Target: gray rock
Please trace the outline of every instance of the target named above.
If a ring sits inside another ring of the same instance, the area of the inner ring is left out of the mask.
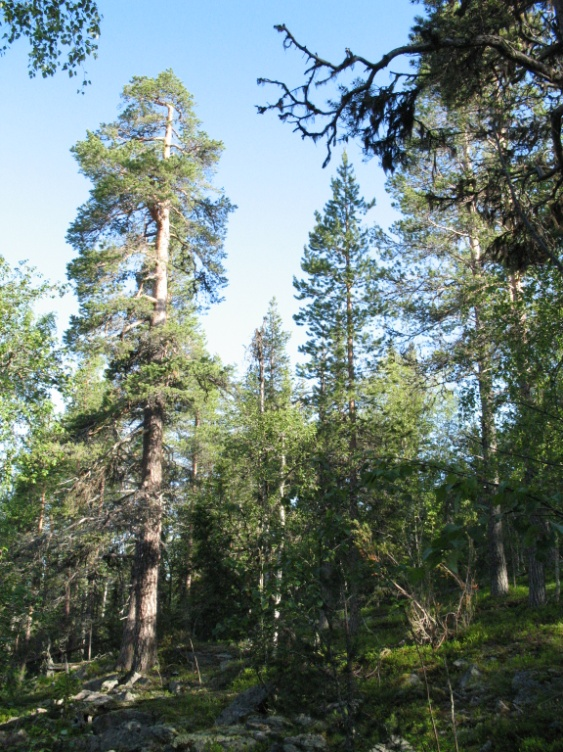
[[[284,741],[284,749],[287,744],[295,746],[299,750],[303,751],[316,750],[326,750],[327,746],[327,743],[324,737],[319,734],[302,734],[295,736],[286,738]]]
[[[0,731],[0,749],[9,750],[15,749],[25,744],[27,750],[28,748],[29,740],[26,732],[22,729],[18,729],[13,731]]]
[[[138,752],[145,750],[162,749],[163,745],[172,743],[176,735],[176,731],[172,727],[162,724],[153,724],[153,718],[149,713],[127,708],[100,715],[93,719],[92,728],[95,737],[91,737],[88,752]]]
[[[304,728],[308,728],[315,725],[315,720],[309,716],[304,714],[299,714],[295,719],[295,724]]]
[[[392,736],[387,743],[383,744],[382,743],[375,745],[370,752],[414,752],[414,751],[407,741],[397,736]]]
[[[134,721],[141,725],[150,726],[154,720],[152,715],[132,708],[125,708],[102,714],[93,719],[92,726],[94,733],[98,735],[103,735],[108,731],[119,727],[131,721]]]
[[[512,688],[515,693],[514,703],[520,706],[534,704],[542,690],[542,686],[535,678],[534,672],[526,671],[515,672],[512,682]]]
[[[247,718],[245,726],[248,728],[257,728],[265,730],[268,729],[273,732],[282,732],[286,729],[291,726],[291,722],[287,719],[281,716],[273,715],[252,715]]]
[[[101,691],[102,685],[105,680],[104,678],[99,678],[99,677],[85,682],[83,685],[83,689],[94,691]]]
[[[112,696],[116,701],[128,703],[136,701],[136,696],[127,689],[117,692],[113,692]]]
[[[270,685],[256,685],[239,694],[233,701],[217,718],[215,722],[215,726],[229,726],[240,722],[253,713],[255,713],[266,700],[271,693],[272,689]]]
[[[265,730],[259,729],[251,730],[250,735],[256,742],[261,743],[266,743],[270,738],[270,732]]]
[[[472,664],[464,674],[461,678],[459,686],[463,690],[471,689],[477,687],[481,684],[481,679],[482,675],[476,665]]]
[[[108,731],[99,739],[99,746],[100,752],[109,752],[113,750],[121,752],[137,752],[142,749],[150,749],[156,746],[160,747],[164,744],[172,742],[175,737],[174,730],[164,725],[150,726],[144,726],[135,721],[130,721],[119,727]]]
[[[83,684],[83,688],[93,691],[109,691],[112,687],[117,685],[119,678],[117,674],[111,674],[104,677],[100,677],[92,679],[88,681]],[[114,682],[111,686],[107,683]]]
[[[119,679],[117,675],[106,678],[101,685],[101,690],[105,692],[111,692],[114,688],[118,686],[119,683]]]
[[[188,750],[191,752],[209,752],[210,749],[216,749],[219,747],[227,752],[247,752],[253,749],[259,743],[254,739],[247,735],[241,735],[207,732],[183,734],[175,738],[172,745],[175,750]]]
[[[411,689],[418,688],[422,686],[422,682],[419,676],[415,672],[407,675],[402,678],[400,684],[403,689]]]
[[[111,697],[104,693],[84,689],[76,695],[71,698],[74,701],[86,705],[98,708],[115,706],[116,699],[115,697]]]

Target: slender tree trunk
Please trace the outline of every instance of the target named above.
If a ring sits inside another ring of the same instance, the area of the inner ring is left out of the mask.
[[[281,477],[279,487],[279,512],[280,540],[276,556],[276,562],[277,566],[275,578],[276,582],[276,589],[274,599],[274,621],[275,625],[274,629],[273,640],[274,650],[278,643],[278,628],[277,624],[281,615],[282,586],[283,582],[283,559],[285,543],[286,511],[284,507],[286,459],[284,444],[284,438],[283,434],[281,438],[282,444],[282,452],[280,466]]]
[[[189,512],[188,526],[186,538],[187,547],[186,564],[186,575],[184,579],[184,584],[186,597],[189,597],[192,583],[192,577],[193,537],[193,526],[192,519],[193,499],[195,496],[198,483],[199,462],[198,441],[198,430],[201,424],[201,419],[200,414],[197,410],[194,417],[194,439],[192,455],[192,466],[191,475],[192,497]]]
[[[492,597],[501,597],[507,594],[509,590],[508,570],[506,561],[502,515],[502,511],[499,505],[494,504],[491,500],[492,494],[489,483],[499,484],[499,478],[496,469],[496,428],[494,423],[492,399],[492,390],[490,380],[490,361],[486,358],[481,358],[478,367],[479,392],[481,405],[481,443],[483,470],[485,483],[483,493],[488,502],[489,509],[488,532],[488,547],[491,593]]]
[[[185,557],[180,564],[179,581],[179,602],[187,608],[192,585],[193,571],[193,525],[192,518],[193,514],[194,502],[197,492],[199,465],[198,436],[198,430],[201,424],[200,412],[196,410],[194,417],[194,432],[192,445],[190,483],[190,495],[185,513],[186,517],[184,524],[185,526],[185,532],[182,537],[186,547]]]
[[[40,505],[40,509],[38,521],[38,534],[41,535],[43,531],[45,522],[46,506],[46,490],[44,486],[41,492]]]
[[[529,605],[534,608],[546,604],[546,597],[545,569],[543,562],[536,557],[536,542],[526,549],[528,568]],[[521,314],[518,310],[517,305],[522,293],[522,282],[519,274],[515,273],[510,276],[510,295],[514,310],[518,339],[525,349],[528,341],[528,335],[525,315]],[[525,351],[520,368],[520,394],[524,411],[532,401],[532,391],[528,376],[529,370],[527,357]],[[524,459],[524,482],[527,487],[533,482],[534,474],[534,468],[529,459]],[[530,518],[530,524],[535,526],[541,531],[540,536],[545,530],[545,523],[538,514],[532,514]]]
[[[530,606],[534,608],[545,605],[546,601],[545,569],[543,563],[537,559],[535,546],[529,548],[528,565],[528,576],[529,596],[528,601]]]
[[[482,309],[478,304],[473,307],[475,323],[475,332],[477,343],[477,375],[481,414],[481,443],[483,486],[483,496],[489,508],[489,514],[487,535],[491,596],[500,598],[509,592],[509,584],[504,542],[502,512],[500,506],[493,503],[490,483],[498,484],[499,480],[496,465],[496,428],[494,418],[493,367],[488,334],[482,320]],[[473,226],[469,241],[472,274],[476,280],[481,280],[483,273],[482,251],[476,229]],[[469,208],[472,216],[477,217],[477,207],[472,203]],[[469,155],[466,151],[466,167],[469,167]]]
[[[25,618],[23,633],[23,645],[19,639],[19,632],[16,636],[16,642],[14,648],[15,655],[18,656],[19,666],[19,677],[22,682],[25,675],[26,663],[30,647],[32,633],[34,608],[33,604],[29,604]],[[44,529],[46,514],[46,490],[44,485],[41,490],[39,514],[37,524],[37,533],[40,537]],[[31,592],[33,597],[38,590],[39,586],[36,574],[32,577]]]
[[[130,611],[124,633],[120,665],[131,674],[144,673],[157,662],[158,579],[161,551],[162,511],[163,443],[165,408],[164,397],[158,392],[150,396],[144,409],[143,430],[143,450],[141,468],[141,482],[138,496],[140,525],[136,540],[132,579],[134,583]],[[160,364],[165,356],[161,330],[167,322],[168,294],[168,269],[170,238],[170,206],[167,201],[154,206],[152,213],[158,231],[154,247],[153,290],[153,310],[150,323],[152,343],[150,347],[149,363]],[[172,143],[174,107],[168,104],[163,159],[169,159]]]
[[[334,594],[332,588],[331,578],[322,575],[327,571],[332,572],[332,564],[327,562],[323,537],[319,535],[318,559],[319,589],[323,603],[319,610],[319,615],[317,629],[319,634],[330,629],[334,607]],[[326,370],[326,356],[324,353],[320,360],[318,377],[319,381],[319,403],[318,412],[320,429],[317,440],[323,440],[327,423],[327,418],[325,400],[327,389],[326,383],[327,379]],[[318,482],[321,498],[326,492],[328,485],[326,467],[324,457],[319,464],[318,473]],[[325,502],[322,500],[321,516],[325,511]]]
[[[124,629],[120,653],[117,664],[118,669],[122,671],[129,671],[133,663],[135,635],[136,607],[136,593],[135,570],[133,569],[132,573],[127,616],[125,620]]]
[[[353,665],[357,650],[357,640],[360,622],[359,583],[360,555],[354,539],[350,535],[348,558],[348,570],[346,578],[348,581],[349,601],[345,601],[347,666],[346,671],[346,738],[345,747],[350,752],[355,748],[354,742],[356,721],[355,702],[355,684]],[[355,394],[356,390],[355,355],[354,349],[355,333],[352,289],[353,281],[353,271],[351,265],[350,250],[347,246],[345,250],[346,262],[346,332],[349,441],[348,449],[349,475],[349,516],[351,524],[358,520],[358,480],[356,467],[357,457],[357,423]],[[350,231],[348,216],[347,218],[346,234]]]
[[[554,559],[554,567],[555,589],[555,600],[558,604],[560,600],[561,585],[560,580],[560,556],[559,537],[558,533],[555,533],[555,543],[553,551]]]

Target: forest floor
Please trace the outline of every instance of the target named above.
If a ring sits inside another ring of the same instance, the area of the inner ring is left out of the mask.
[[[345,703],[337,700],[345,681],[335,668],[288,665],[281,681],[254,668],[250,649],[245,645],[208,644],[184,645],[179,640],[162,648],[159,669],[129,686],[116,684],[118,677],[111,671],[115,657],[108,655],[50,676],[29,677],[23,684],[0,689],[0,749],[22,752],[168,752],[187,750],[194,752],[320,752],[345,748]],[[500,603],[481,595],[471,625],[436,649],[413,643],[402,610],[381,608],[364,614],[364,637],[354,669],[355,748],[360,752],[408,752],[563,752],[563,607],[554,602],[534,612],[528,608],[524,591],[517,588]]]

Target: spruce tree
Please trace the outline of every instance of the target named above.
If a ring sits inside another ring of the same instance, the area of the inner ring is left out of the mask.
[[[353,663],[356,650],[359,621],[360,556],[351,531],[359,519],[360,501],[359,468],[363,460],[358,431],[357,399],[359,384],[369,365],[375,342],[375,317],[379,309],[377,289],[377,266],[372,254],[377,232],[363,224],[362,219],[372,206],[361,197],[352,166],[345,155],[331,183],[332,195],[322,214],[316,213],[316,225],[305,248],[301,267],[306,276],[294,282],[298,300],[303,301],[303,307],[295,317],[297,323],[307,328],[308,340],[299,350],[308,357],[301,374],[313,381],[312,403],[317,415],[317,440],[313,460],[316,467],[316,487],[302,500],[315,520],[319,587],[322,604],[318,629],[332,636],[338,611],[344,612],[345,652],[345,719],[347,749],[352,749],[355,723]],[[333,648],[327,636],[327,660],[334,661]]]
[[[368,365],[376,337],[374,320],[379,308],[377,285],[377,265],[371,253],[376,237],[376,231],[362,224],[362,218],[373,205],[362,198],[352,167],[345,153],[336,177],[331,181],[332,195],[322,215],[316,212],[316,225],[309,237],[309,244],[305,247],[301,267],[307,276],[301,280],[293,279],[298,299],[305,303],[295,318],[297,323],[307,328],[308,341],[299,349],[308,359],[302,367],[302,375],[313,380],[313,402],[318,414],[320,432],[329,444],[337,440],[344,457],[334,458],[336,467],[344,465],[341,481],[347,488],[349,514],[353,519],[357,513],[357,386]]]

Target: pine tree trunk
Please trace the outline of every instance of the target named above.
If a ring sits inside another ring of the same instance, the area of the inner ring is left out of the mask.
[[[546,601],[545,569],[543,563],[537,559],[536,552],[536,546],[534,545],[528,549],[528,585],[529,589],[528,602],[530,607],[535,608],[545,605]]]
[[[529,590],[528,601],[530,606],[534,608],[546,604],[546,596],[545,569],[542,562],[537,559],[536,552],[536,545],[535,543],[526,550],[528,562],[528,584]],[[525,316],[520,313],[516,307],[522,291],[522,283],[520,274],[515,273],[510,276],[510,295],[514,310],[517,330],[523,346],[527,345],[528,335]],[[523,406],[532,402],[532,391],[528,376],[528,358],[524,355],[520,373],[520,392]],[[529,459],[525,459],[524,466],[524,482],[527,487],[532,483],[534,476],[534,469]],[[532,515],[530,521],[531,525],[537,525],[541,531],[545,527],[543,521],[539,517]]]
[[[142,483],[140,497],[142,524],[136,543],[133,568],[134,596],[134,628],[128,630],[133,640],[133,654],[131,664],[124,667],[132,673],[144,673],[157,662],[157,629],[158,579],[161,549],[162,506],[163,424],[164,409],[161,403],[146,408],[144,424],[144,441],[142,471]]]
[[[140,526],[136,541],[132,578],[134,585],[134,611],[130,610],[130,617],[134,619],[134,624],[127,623],[125,627],[120,663],[129,674],[144,673],[157,662],[158,579],[161,549],[162,515],[163,439],[165,405],[163,396],[158,392],[150,396],[144,409],[141,483],[138,497],[139,505]],[[166,356],[160,330],[167,322],[168,296],[168,269],[170,238],[170,205],[166,202],[153,206],[152,213],[157,229],[154,251],[153,294],[153,309],[150,325],[152,342],[149,347],[149,363],[160,364]],[[172,141],[174,108],[169,104],[164,143],[163,159],[169,159]],[[132,642],[132,648],[127,644]]]
[[[560,556],[559,537],[558,533],[555,533],[555,542],[553,551],[554,561],[554,568],[555,590],[555,602],[559,603],[560,599],[561,586],[560,579]]]
[[[509,592],[509,582],[505,551],[501,508],[491,502],[492,495],[489,483],[498,484],[499,480],[496,465],[496,429],[494,417],[493,380],[493,365],[488,334],[482,320],[481,306],[477,304],[473,307],[475,322],[475,331],[477,342],[477,377],[481,414],[481,443],[483,486],[483,497],[489,508],[489,517],[487,534],[488,540],[488,551],[491,592],[492,597],[502,597]],[[479,281],[483,274],[483,260],[479,237],[475,231],[469,238],[471,257],[471,267],[474,278]],[[477,207],[471,203],[470,210],[473,215],[477,216]]]

